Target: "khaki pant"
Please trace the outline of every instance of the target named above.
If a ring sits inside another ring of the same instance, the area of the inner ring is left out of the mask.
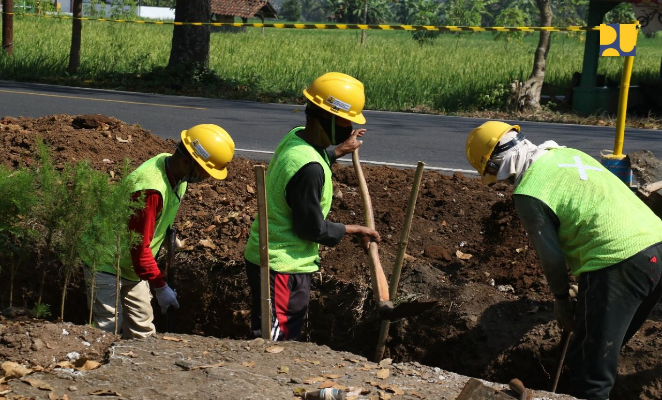
[[[151,305],[152,295],[147,281],[136,282],[121,278],[120,283],[120,294],[118,316],[118,332],[121,331],[123,339],[142,338],[155,334],[155,327],[153,323],[153,309]],[[108,273],[98,272],[95,276],[94,302],[92,307],[93,317],[97,327],[107,332],[114,332],[115,328],[116,276]],[[90,307],[90,295],[92,273],[85,267],[85,277],[87,290],[88,308]]]

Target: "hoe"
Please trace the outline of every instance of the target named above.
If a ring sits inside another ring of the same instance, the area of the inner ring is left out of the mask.
[[[378,309],[380,319],[385,320],[393,320],[415,316],[429,309],[434,306],[437,302],[403,302],[395,305],[390,301],[389,286],[380,262],[377,243],[371,242],[369,247],[366,251],[369,263],[373,290]],[[364,205],[364,210],[366,226],[373,229],[375,228],[374,216],[370,197],[364,175],[359,160],[358,149],[353,152],[353,163]]]

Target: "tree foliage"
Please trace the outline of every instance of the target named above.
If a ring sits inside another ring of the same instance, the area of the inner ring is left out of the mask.
[[[605,23],[618,24],[630,24],[637,20],[634,14],[633,9],[631,3],[619,3],[617,6],[605,15]]]
[[[324,0],[300,0],[301,8],[301,14],[304,20],[309,21],[325,21],[327,16],[326,3]]]
[[[515,26],[529,26],[531,20],[530,19],[529,15],[517,7],[515,7],[502,9],[495,21],[496,26],[512,27]],[[494,32],[494,40],[501,40],[507,43],[514,42],[521,42],[526,32]]]
[[[286,0],[282,5],[280,9],[279,16],[283,19],[290,21],[299,21],[301,18],[301,7],[298,0]]]
[[[347,23],[356,24],[363,23],[364,0],[326,0],[325,9],[335,17],[335,21],[341,23]],[[377,24],[392,20],[392,12],[390,2],[383,0],[368,0],[368,5],[367,24]]]
[[[447,25],[477,26],[481,26],[483,22],[483,18],[488,17],[491,15],[489,6],[495,4],[497,0],[448,0],[441,5],[442,19],[443,23]]]
[[[131,197],[131,186],[127,179],[111,179],[103,172],[95,170],[87,161],[80,161],[74,165],[66,164],[58,169],[54,166],[47,146],[38,138],[37,145],[39,154],[33,168],[22,167],[14,171],[0,166],[0,224],[0,273],[9,274],[10,288],[10,305],[13,299],[13,282],[18,272],[28,265],[38,265],[42,272],[39,293],[32,308],[45,317],[50,306],[42,303],[42,293],[46,275],[62,271],[63,282],[59,317],[63,319],[68,285],[86,263],[93,273],[101,261],[114,266],[118,259],[116,255],[132,246],[139,239],[128,229],[128,223],[135,210],[144,206],[142,198],[136,200]],[[127,159],[121,177],[128,176],[129,164]]]
[[[38,199],[34,190],[34,176],[26,169],[22,168],[16,171],[12,171],[4,167],[0,166],[0,207],[0,258],[8,259],[10,279],[9,306],[13,306],[13,289],[16,274],[28,254],[33,254],[32,241],[34,230],[30,215]],[[0,263],[0,272],[5,266]]]
[[[439,3],[433,0],[401,0],[396,7],[395,14],[402,23],[413,25],[439,25],[441,22],[440,18],[441,6]],[[437,31],[413,31],[412,38],[422,45],[430,42],[441,33]]]

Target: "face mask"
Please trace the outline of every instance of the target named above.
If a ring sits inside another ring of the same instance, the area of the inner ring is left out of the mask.
[[[196,177],[187,175],[182,178],[182,181],[189,183],[197,183],[202,181],[203,180],[199,177]]]
[[[189,171],[189,173],[182,178],[182,181],[189,183],[197,183],[202,181],[203,180],[199,173],[196,173],[196,168],[195,161],[191,161],[191,165]]]
[[[331,119],[326,119],[322,117],[317,117],[317,119],[333,145],[337,145],[347,140],[350,136],[353,129],[351,125],[345,127],[339,126],[335,123],[336,121],[336,116],[332,114]]]

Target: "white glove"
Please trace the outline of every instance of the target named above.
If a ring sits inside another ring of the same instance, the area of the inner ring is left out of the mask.
[[[170,306],[172,306],[176,309],[180,308],[177,299],[177,293],[166,284],[166,285],[160,288],[155,288],[155,293],[159,304],[161,308],[162,314],[166,314]]]

